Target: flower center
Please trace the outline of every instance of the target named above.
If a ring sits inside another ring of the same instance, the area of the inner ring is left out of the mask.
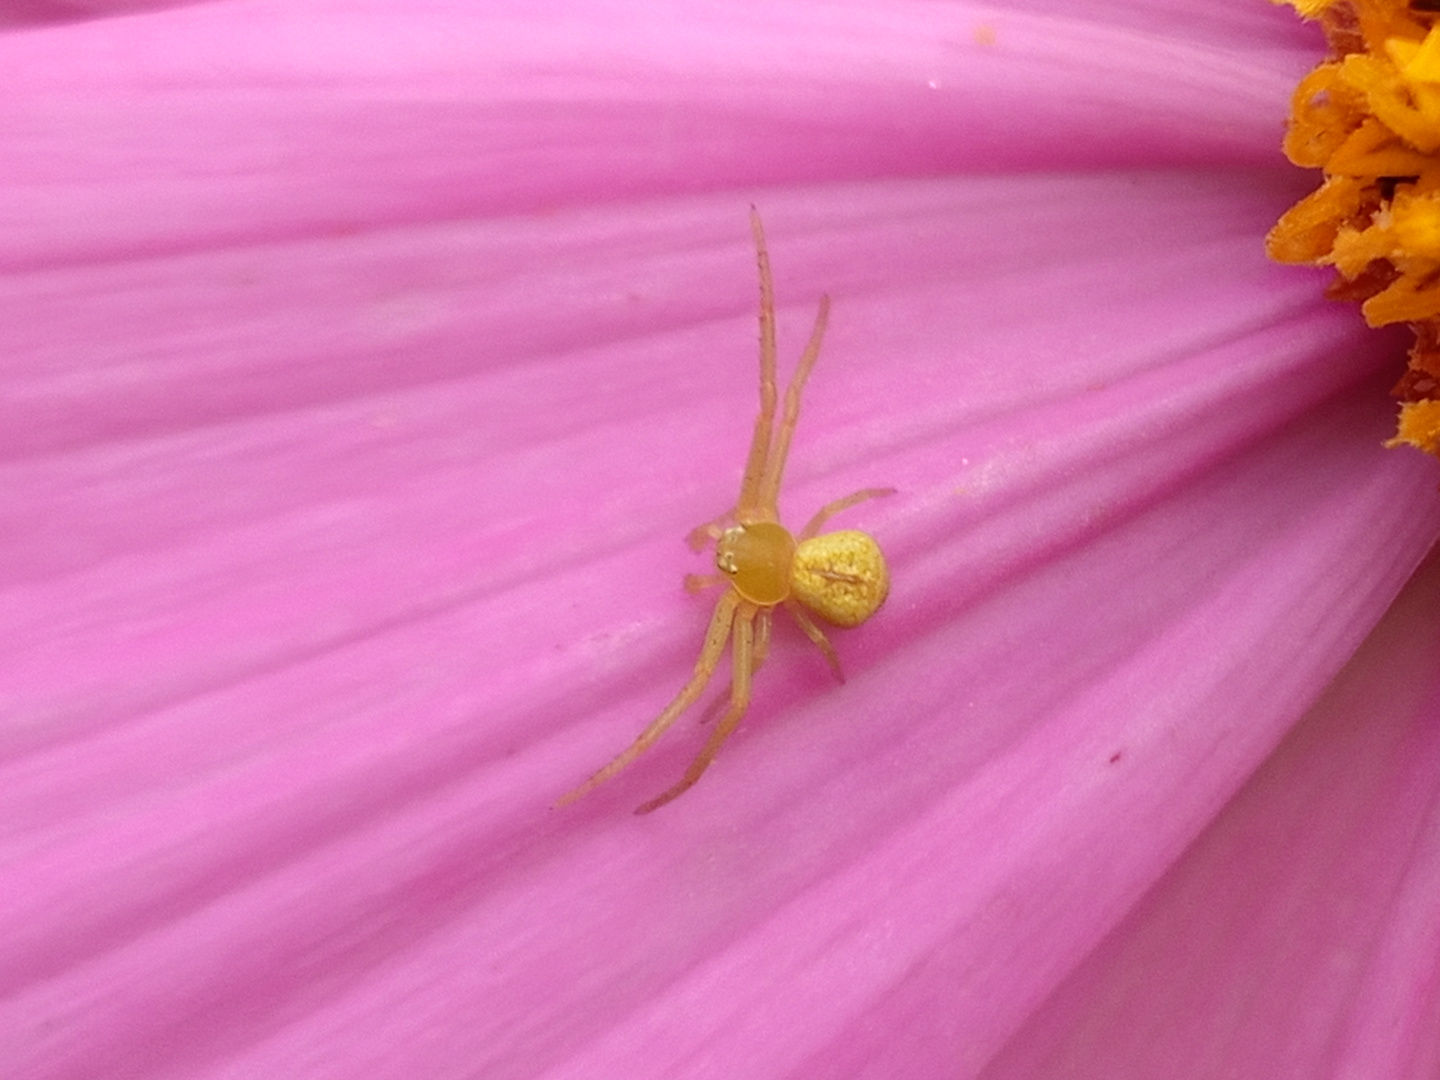
[[[1335,266],[1340,278],[1328,292],[1334,298],[1361,301],[1362,314],[1371,326],[1408,322],[1417,333],[1407,372],[1393,391],[1402,403],[1397,434],[1387,445],[1409,444],[1440,457],[1440,12],[1430,0],[1286,0],[1303,15],[1321,22],[1333,54],[1303,79],[1295,92],[1284,150],[1294,164],[1323,169],[1323,185],[1282,217],[1267,238],[1268,253],[1279,262]]]

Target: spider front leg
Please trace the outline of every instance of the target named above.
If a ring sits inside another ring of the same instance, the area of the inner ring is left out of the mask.
[[[648,814],[681,795],[697,782],[717,755],[721,747],[738,725],[748,707],[754,662],[754,622],[760,609],[748,602],[740,604],[734,619],[732,657],[732,683],[730,707],[700,752],[677,783],[660,795],[637,808],[635,814]]]
[[[733,625],[737,625],[736,612],[743,604],[738,594],[731,590],[725,593],[718,602],[707,632],[704,644],[692,677],[676,697],[628,748],[583,783],[557,800],[555,806],[563,806],[575,801],[618,774],[650,747],[701,694],[717,667],[726,643],[730,639]],[[746,626],[748,654],[749,623],[747,618]]]

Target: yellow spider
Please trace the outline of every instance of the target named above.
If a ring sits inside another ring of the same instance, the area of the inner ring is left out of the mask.
[[[807,611],[838,627],[857,627],[877,611],[888,595],[889,577],[883,554],[873,537],[852,529],[816,535],[832,516],[869,498],[892,494],[894,489],[865,489],[825,505],[795,537],[779,523],[777,500],[788,450],[798,418],[802,389],[817,359],[828,316],[829,297],[822,296],[813,331],[785,395],[783,415],[777,427],[776,330],[772,277],[762,224],[753,206],[750,219],[757,250],[760,285],[760,408],[735,509],[694,530],[687,540],[697,552],[709,541],[715,542],[717,574],[685,576],[685,588],[692,593],[718,584],[727,586],[716,606],[692,679],[628,748],[556,803],[568,804],[615,776],[649,748],[702,693],[718,664],[728,641],[733,641],[730,707],[678,783],[635,810],[646,814],[678,797],[696,783],[742,718],[749,704],[752,676],[767,655],[773,609],[782,605],[825,657],[838,680],[844,682],[838,658],[826,636]]]

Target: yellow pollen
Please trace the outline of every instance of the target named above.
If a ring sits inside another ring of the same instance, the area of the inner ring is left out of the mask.
[[[1416,333],[1407,372],[1393,391],[1402,403],[1397,433],[1386,445],[1410,445],[1440,457],[1440,14],[1402,0],[1276,0],[1289,3],[1303,16],[1321,22],[1332,54],[1301,81],[1295,93],[1284,148],[1292,163],[1324,170],[1321,187],[1282,216],[1266,240],[1269,255],[1280,262],[1333,266],[1340,277],[1330,294],[1360,301],[1362,314],[1372,327],[1407,322]]]

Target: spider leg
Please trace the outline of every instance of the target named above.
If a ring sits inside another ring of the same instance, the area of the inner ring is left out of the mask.
[[[763,607],[758,610],[750,670],[752,675],[760,669],[768,653],[773,608]],[[701,725],[707,725],[714,720],[727,700],[722,696],[718,696],[707,705],[700,720]]]
[[[743,603],[732,589],[719,599],[709,626],[700,656],[696,663],[693,676],[676,697],[630,746],[579,786],[559,798],[554,805],[558,807],[574,802],[624,769],[653,744],[700,695],[709,681],[730,638],[733,625],[737,626],[736,611]],[[747,653],[749,625],[746,621]]]
[[[760,668],[767,656],[769,647],[773,607],[759,608],[756,620],[756,630],[754,639],[753,658],[751,669],[752,674]]]
[[[775,319],[773,282],[763,226],[753,205],[749,214],[756,246],[760,293],[759,325],[760,333],[760,407],[743,476],[736,514],[741,521],[753,519],[755,513],[765,505],[762,499],[762,487],[771,455],[770,447],[777,399],[776,323]]]
[[[696,783],[714,759],[720,748],[737,727],[748,706],[753,665],[753,625],[758,609],[751,603],[740,607],[734,619],[732,656],[733,669],[730,707],[697,756],[686,770],[680,781],[655,798],[639,806],[634,813],[647,814],[673,800]]]
[[[685,592],[697,593],[711,587],[727,583],[729,579],[722,573],[701,575],[695,574],[686,574],[683,579]]]
[[[735,513],[733,509],[714,519],[694,528],[686,537],[686,543],[693,551],[702,551],[706,546],[719,540],[726,525],[734,523]]]
[[[814,537],[828,520],[846,509],[873,498],[889,496],[896,493],[896,488],[872,488],[859,491],[825,505],[817,512],[796,537],[798,542]]]
[[[811,641],[822,652],[838,682],[844,683],[845,679],[837,653],[822,630],[808,615],[800,604],[793,600],[785,600],[784,606],[800,628]]]
[[[762,510],[775,516],[779,490],[791,440],[798,421],[803,388],[817,360],[828,319],[830,298],[826,295],[821,297],[813,330],[796,370],[786,390],[783,416],[771,450],[759,491],[759,504]]]

